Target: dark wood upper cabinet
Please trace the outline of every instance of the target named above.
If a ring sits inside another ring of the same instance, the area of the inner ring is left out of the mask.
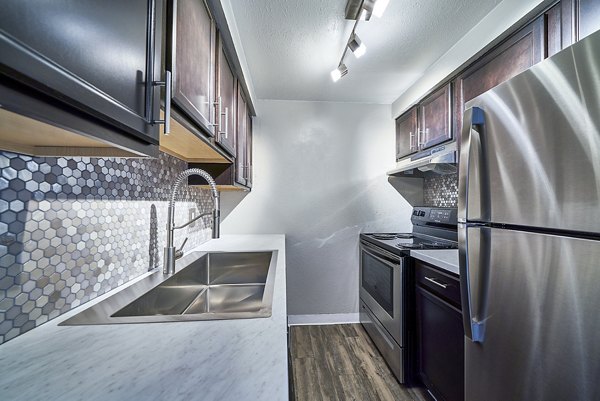
[[[253,123],[252,116],[248,113],[247,115],[246,132],[246,185],[249,189],[252,188],[253,178],[253,154],[252,156],[253,148]]]
[[[561,4],[559,3],[544,13],[546,30],[546,43],[545,48],[546,52],[545,57],[550,57],[563,49],[562,24],[562,13]]]
[[[166,68],[173,73],[173,95],[172,102],[177,106],[209,135],[213,137],[215,129],[213,124],[214,110],[215,64],[216,30],[214,22],[208,9],[203,0],[174,0],[170,3],[169,14],[169,48],[167,53]]]
[[[573,28],[574,24],[573,3],[574,0],[562,0],[544,13],[545,35],[546,42],[545,45],[545,58],[550,57],[558,52],[574,43],[574,35]]]
[[[422,101],[419,105],[419,131],[417,139],[419,150],[427,148],[452,139],[451,110],[451,83],[434,92]]]
[[[216,92],[217,106],[215,109],[215,117],[217,132],[216,140],[230,155],[235,156],[236,152],[236,111],[235,107],[236,101],[236,92],[237,82],[230,66],[221,40],[217,41],[217,69]]]
[[[399,160],[417,151],[418,149],[417,137],[418,131],[418,107],[415,106],[396,119],[396,160]]]
[[[77,117],[71,117],[71,121],[86,115],[118,130],[145,143],[158,144],[158,125],[150,123],[152,119],[158,119],[160,89],[152,86],[152,81],[160,81],[161,28],[163,0],[131,0],[127,1],[115,0],[98,1],[90,0],[57,0],[41,2],[32,0],[9,0],[3,2],[0,14],[0,74],[53,99],[54,103],[71,107]],[[44,116],[42,107],[31,111],[33,118],[46,122],[52,121],[57,116]],[[62,128],[71,129],[70,122],[66,119],[56,123]],[[4,108],[11,110],[12,99],[2,99]],[[84,132],[87,136],[96,134]]]
[[[577,8],[577,16],[578,38],[579,40],[600,29],[600,1],[596,0],[571,0],[573,1],[577,1],[576,10]]]
[[[241,87],[238,82],[237,95],[237,149],[235,163],[235,182],[246,187],[246,177],[247,159],[248,155],[246,150],[247,146],[247,127],[248,121],[247,117],[248,113],[245,97]]]
[[[462,116],[465,107],[465,103],[492,88],[504,82],[544,59],[545,51],[544,16],[540,16],[513,35],[500,45],[477,61],[458,77],[455,81],[455,128],[458,133],[462,125]]]

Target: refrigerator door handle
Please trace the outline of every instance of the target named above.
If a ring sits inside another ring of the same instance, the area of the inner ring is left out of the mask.
[[[483,109],[476,107],[472,107],[465,111],[463,119],[463,125],[461,135],[461,149],[459,169],[458,215],[458,222],[466,222],[470,220],[481,220],[483,212],[481,199],[485,192],[484,177],[486,177],[482,157],[482,145],[480,131],[485,123]],[[471,200],[477,201],[479,205],[470,205]]]
[[[458,226],[459,246],[459,258],[463,323],[466,337],[475,342],[483,342],[485,334],[486,302],[488,295],[488,278],[490,265],[489,261],[491,249],[490,244],[490,228],[480,225],[467,225],[459,222]]]

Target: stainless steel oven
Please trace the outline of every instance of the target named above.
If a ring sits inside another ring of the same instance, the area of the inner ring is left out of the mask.
[[[405,312],[407,297],[405,287],[407,283],[407,271],[408,257],[396,255],[366,241],[360,240],[360,321],[384,357],[399,381],[402,383],[406,382],[406,365],[407,361]]]

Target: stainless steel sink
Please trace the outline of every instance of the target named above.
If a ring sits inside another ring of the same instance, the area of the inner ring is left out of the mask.
[[[266,252],[227,252],[193,253],[183,258],[178,265],[183,267],[169,277],[157,272],[147,277],[65,321],[62,325],[163,322],[168,321],[230,319],[269,317],[271,313],[276,257],[276,250]]]

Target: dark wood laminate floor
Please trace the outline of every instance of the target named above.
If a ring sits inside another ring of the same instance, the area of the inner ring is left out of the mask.
[[[401,386],[397,381],[361,325],[357,324],[309,326],[291,326],[291,352],[295,401],[429,401],[423,388],[410,388]]]

